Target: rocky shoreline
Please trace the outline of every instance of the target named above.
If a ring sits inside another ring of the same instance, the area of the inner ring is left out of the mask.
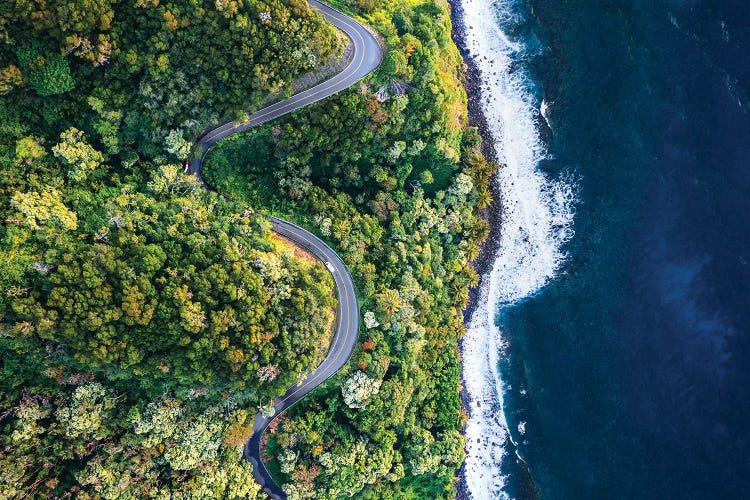
[[[452,24],[452,37],[465,63],[464,72],[464,84],[468,99],[468,117],[469,125],[476,127],[482,139],[481,152],[485,158],[498,164],[498,169],[505,167],[498,163],[498,158],[481,104],[481,97],[480,88],[481,76],[477,67],[465,44],[465,28],[460,0],[450,0]],[[472,262],[472,266],[482,279],[490,271],[498,250],[499,242],[500,225],[492,222],[500,220],[501,210],[501,194],[495,183],[491,181],[489,186],[493,201],[488,207],[480,211],[480,216],[488,223],[490,231],[487,238],[482,244],[478,257]],[[469,302],[463,313],[464,321],[468,322],[477,306],[478,295],[481,285],[469,290]]]
[[[452,37],[464,61],[464,85],[467,93],[469,125],[476,127],[482,139],[481,151],[486,159],[497,162],[497,155],[482,107],[480,89],[481,75],[466,46],[466,37],[464,19],[460,0],[449,0],[452,24]],[[488,276],[498,251],[500,225],[492,222],[500,220],[501,212],[500,192],[492,180],[489,185],[493,201],[488,207],[480,211],[480,216],[489,224],[489,233],[487,239],[482,243],[478,257],[472,262],[472,266],[480,277],[480,285],[469,290],[469,301],[463,313],[465,325],[469,322],[477,306],[482,283]],[[456,500],[470,500],[471,496],[467,487],[464,462],[458,471],[456,481]],[[469,396],[462,381],[460,396],[464,411],[469,413]],[[463,343],[459,340],[459,350],[463,353]]]
[[[464,85],[467,93],[469,125],[476,127],[482,139],[481,151],[485,158],[498,164],[498,170],[505,167],[499,161],[493,138],[490,132],[481,102],[481,75],[466,45],[466,27],[460,0],[449,0],[452,23],[452,37],[464,61]],[[493,177],[489,186],[492,196],[492,203],[486,208],[480,211],[480,216],[488,223],[489,229],[488,237],[481,246],[478,257],[471,264],[480,277],[480,284],[469,291],[469,301],[463,313],[464,323],[468,324],[478,305],[481,289],[491,270],[499,249],[500,235],[502,227],[502,195]],[[516,469],[522,476],[514,489],[514,493],[519,499],[538,500],[538,495],[526,465],[516,457]],[[466,480],[464,463],[456,473],[456,500],[471,500]],[[468,415],[470,397],[462,381],[460,395],[463,409]],[[459,349],[463,354],[463,342],[459,340]]]

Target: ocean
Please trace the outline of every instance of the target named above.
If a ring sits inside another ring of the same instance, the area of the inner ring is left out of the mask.
[[[750,3],[738,0],[460,0],[466,47],[481,78],[479,98],[500,167],[496,180],[501,213],[493,223],[500,226],[497,255],[483,280],[464,342],[464,382],[470,398],[465,479],[470,495],[477,500],[500,498],[584,499],[629,498],[750,498],[750,47]]]

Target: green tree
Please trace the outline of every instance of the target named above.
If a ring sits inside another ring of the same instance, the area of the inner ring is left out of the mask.
[[[33,161],[43,157],[46,152],[39,139],[32,136],[27,136],[17,140],[15,150],[16,156],[19,160],[26,161]]]
[[[64,428],[67,437],[89,439],[93,437],[102,437],[107,434],[106,430],[101,428],[111,425],[111,411],[115,406],[113,399],[101,384],[96,382],[77,387],[73,394],[69,404],[57,410],[57,419]]]
[[[390,322],[392,315],[400,310],[402,306],[402,300],[397,290],[389,289],[387,290],[383,290],[379,295],[377,299],[378,307],[386,316],[388,321]]]
[[[40,67],[33,69],[29,72],[29,82],[32,88],[41,96],[47,96],[65,93],[71,90],[75,87],[75,81],[72,77],[69,62],[62,56],[57,53],[46,58],[45,62]]]
[[[85,141],[84,132],[72,127],[60,134],[61,141],[52,148],[54,156],[61,159],[65,165],[69,167],[67,174],[70,179],[75,182],[83,182],[104,160],[104,156]]]
[[[62,195],[56,188],[47,187],[38,192],[16,193],[11,200],[11,206],[23,214],[26,224],[32,229],[39,229],[51,226],[74,231],[77,227],[77,215],[66,207],[62,200]]]

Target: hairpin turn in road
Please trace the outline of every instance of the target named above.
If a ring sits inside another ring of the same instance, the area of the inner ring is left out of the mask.
[[[273,417],[268,418],[259,413],[254,419],[253,434],[245,447],[245,458],[252,464],[254,477],[268,495],[276,499],[286,499],[286,494],[273,480],[263,462],[260,448],[262,435],[273,420],[334,374],[348,361],[358,340],[359,313],[353,281],[340,257],[319,238],[298,226],[277,218],[272,218],[273,230],[307,249],[324,263],[334,278],[338,300],[336,330],[327,354],[322,363],[299,384],[294,386],[272,403],[275,413]],[[201,146],[201,154],[189,162],[189,170],[203,182],[204,187],[209,188],[200,174],[205,154],[212,145],[228,136],[262,124],[323,99],[348,88],[378,67],[383,58],[383,53],[374,36],[361,24],[352,18],[316,0],[308,0],[310,5],[315,8],[331,23],[346,34],[353,48],[353,55],[349,64],[339,73],[327,80],[307,90],[257,111],[240,124],[228,123],[219,126],[203,135],[196,143]]]

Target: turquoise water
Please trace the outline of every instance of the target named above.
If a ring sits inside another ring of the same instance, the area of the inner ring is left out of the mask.
[[[510,3],[520,17],[497,21],[508,35],[528,50],[515,52],[517,70],[527,74],[529,93],[537,105],[543,100],[550,128],[537,116],[538,130],[546,148],[537,168],[552,180],[567,175],[576,185],[574,236],[560,247],[565,256],[547,283],[525,297],[501,304],[495,319],[505,343],[500,359],[504,414],[509,432],[541,498],[740,498],[750,496],[750,197],[750,7],[745,1],[631,1],[533,0]],[[521,496],[522,475],[509,475],[502,489],[511,496]]]

